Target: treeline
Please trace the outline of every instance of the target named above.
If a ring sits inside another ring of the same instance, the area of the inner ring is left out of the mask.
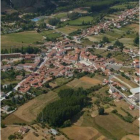
[[[120,0],[97,0],[99,1],[93,0],[77,0],[79,1],[72,0],[68,0],[70,1],[66,1],[62,3],[59,3],[59,6],[56,10],[56,12],[61,11],[66,11],[71,10],[75,8],[82,7],[92,7],[90,8],[94,11],[100,11],[106,9],[104,8],[108,8],[108,7],[118,3],[122,1]],[[95,8],[95,10],[92,9]]]
[[[71,125],[71,120],[73,117],[74,116],[82,110],[82,108],[89,104],[89,98],[86,96],[91,92],[97,90],[102,87],[99,85],[98,85],[86,90],[85,90],[82,88],[80,88],[76,90],[72,89],[68,89],[60,90],[60,92],[58,94],[60,98],[60,100],[56,101],[52,103],[51,103],[44,108],[42,112],[38,115],[37,120],[39,122],[47,123],[51,126],[58,127],[65,127]]]
[[[27,53],[32,54],[36,54],[40,52],[41,50],[40,49],[36,47],[28,46],[28,47],[14,48],[10,48],[9,52],[7,49],[3,49],[1,50],[1,54],[14,53],[20,53],[24,54]]]
[[[107,9],[111,6],[115,5],[115,4],[119,3],[119,0],[117,0],[111,1],[113,0],[109,1],[111,0],[108,0],[100,2],[100,5],[99,3],[97,4],[93,4],[90,9],[90,12],[99,12],[103,10]]]
[[[10,21],[10,22],[14,21],[18,21],[20,18],[19,19],[19,14],[20,13],[16,12],[15,13],[3,15],[1,18],[2,21]]]

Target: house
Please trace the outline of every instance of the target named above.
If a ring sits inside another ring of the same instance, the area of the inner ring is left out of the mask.
[[[49,131],[48,129],[48,132],[54,135],[57,135],[58,133],[58,131],[54,129],[50,129]]]
[[[136,83],[139,83],[140,79],[139,77],[135,77],[134,80]]]
[[[30,129],[23,127],[21,127],[18,132],[22,134],[24,134],[28,132],[29,132]]]
[[[3,65],[5,66],[1,66],[1,70],[4,71],[10,70],[12,68],[11,65]]]
[[[130,105],[129,108],[131,110],[133,110],[135,107],[132,105]]]
[[[5,111],[8,111],[10,107],[11,106],[6,105],[3,107],[1,108]]]
[[[112,94],[113,98],[120,100],[122,99],[122,96],[117,92],[115,92]]]

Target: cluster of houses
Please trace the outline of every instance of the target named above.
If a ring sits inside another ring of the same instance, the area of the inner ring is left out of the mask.
[[[111,74],[111,71],[105,66],[103,65],[107,62],[114,62],[114,60],[113,59],[99,58],[98,56],[91,54],[88,50],[88,48],[83,48],[80,46],[75,45],[73,42],[68,39],[65,39],[65,40],[58,42],[55,45],[54,43],[47,45],[48,50],[47,51],[45,55],[44,60],[39,67],[37,71],[31,73],[28,77],[18,84],[18,88],[17,89],[22,93],[24,93],[28,91],[31,87],[36,87],[34,88],[41,87],[46,82],[48,82],[54,78],[52,77],[61,77],[59,76],[71,77],[73,76],[74,70],[78,70],[80,72],[87,72],[94,73],[95,69],[96,70],[102,69],[105,74],[107,75]]]
[[[33,60],[33,63],[18,64],[18,65],[12,67],[16,69],[17,70],[21,70],[23,69],[27,71],[30,71],[31,73],[29,76],[24,79],[20,76],[15,77],[18,78],[16,79],[22,80],[16,87],[15,89],[19,91],[21,93],[25,93],[30,90],[31,87],[42,87],[44,83],[51,81],[53,78],[62,77],[73,77],[75,69],[76,70],[80,72],[86,72],[93,73],[97,70],[100,70],[103,74],[108,76],[112,74],[113,73],[111,69],[105,64],[109,63],[114,64],[116,60],[112,58],[108,58],[100,57],[97,55],[93,55],[90,51],[91,46],[83,47],[81,45],[77,44],[72,41],[68,39],[64,39],[64,40],[56,42],[46,42],[44,45],[46,46],[46,50],[40,55],[44,55],[44,59],[42,60],[41,61],[41,56],[34,54],[22,54],[18,53],[14,54],[8,54],[10,55],[4,54],[3,56],[3,60],[5,59],[9,59],[9,60],[13,59],[20,58],[27,60]],[[5,65],[0,68],[4,71],[5,71],[13,66],[9,65]],[[139,64],[139,60],[134,60],[133,62],[136,68],[137,68],[137,64]],[[138,76],[139,74],[137,69],[137,71],[136,70]]]
[[[139,12],[137,11],[139,10],[137,6],[136,8],[130,9],[122,12],[122,14],[118,16],[118,17],[114,19],[115,18],[109,19],[108,19],[104,22],[102,22],[95,26],[87,29],[83,31],[82,35],[80,35],[84,37],[86,36],[95,35],[99,34],[102,30],[105,31],[107,31],[111,29],[111,27],[120,28],[125,25],[132,21],[132,19],[136,19],[135,15],[138,15]]]
[[[13,68],[13,69],[18,70],[23,70],[31,72],[36,70],[37,66],[39,65],[41,61],[41,57],[40,57],[35,54],[26,54],[16,53],[13,53],[9,54],[3,54],[1,55],[2,59],[2,61],[7,62],[7,64],[6,65],[2,65],[1,67],[1,71],[7,71]],[[23,63],[20,63],[16,65],[15,64],[14,62],[19,62],[23,60],[25,60],[25,63],[21,64]],[[31,62],[28,63],[28,61],[29,61]],[[27,64],[26,62],[27,61]]]

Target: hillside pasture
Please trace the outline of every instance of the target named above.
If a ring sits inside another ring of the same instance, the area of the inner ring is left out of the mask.
[[[7,117],[4,121],[5,124],[9,124],[9,123],[11,124],[16,122],[16,119],[15,118],[19,118],[24,121],[28,123],[29,123],[36,119],[37,116],[44,107],[48,104],[60,98],[58,97],[57,93],[51,91],[45,94],[43,94],[31,100],[18,108],[19,109],[12,114]],[[11,120],[10,122],[8,121]],[[13,116],[14,114],[14,117]]]
[[[3,49],[7,48],[8,50],[11,46],[11,48],[13,47],[17,47],[28,46],[30,45],[34,46],[34,43],[38,41],[41,41],[43,38],[41,34],[40,34],[35,31],[26,31],[24,32],[14,33],[3,35],[1,37],[1,45],[2,49]]]
[[[70,24],[68,25],[82,25],[83,22],[88,23],[88,22],[92,22],[93,21],[93,17],[89,16],[84,16],[86,17],[81,17],[77,19],[69,21],[66,22]]]
[[[61,34],[56,32],[53,30],[47,30],[49,31],[44,31],[40,33],[41,35],[46,37],[50,39],[55,39],[60,37],[61,35]]]
[[[75,31],[84,27],[85,26],[68,26],[67,24],[67,26],[60,28],[57,29],[57,30],[66,34],[69,34]]]

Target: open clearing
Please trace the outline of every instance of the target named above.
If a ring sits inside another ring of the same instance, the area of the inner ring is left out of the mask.
[[[139,140],[139,136],[133,135],[126,135],[128,136],[124,136],[121,140]]]
[[[93,86],[94,85],[83,81],[79,79],[74,79],[74,80],[68,83],[67,86],[70,86],[71,88],[75,87],[73,88],[77,88],[81,87],[85,89],[87,89]]]
[[[37,33],[38,32],[32,31],[24,31],[26,32],[15,33],[4,35],[1,36],[2,44],[1,43],[2,49],[8,48],[7,49],[11,47],[16,47],[29,46],[31,44],[36,43],[34,42],[42,40],[42,35]]]
[[[37,116],[40,111],[48,104],[58,99],[59,99],[56,93],[51,91],[46,94],[43,94],[26,103],[18,108],[19,109],[12,114],[8,116],[9,117],[4,120],[5,124],[8,124],[8,122],[11,124],[16,120],[12,120],[11,117],[14,117],[11,115],[15,115],[15,117],[17,117],[23,120],[23,121],[30,122],[31,122],[36,119]],[[10,119],[11,121],[12,122],[7,121]]]
[[[97,130],[91,127],[82,127],[76,126],[72,126],[70,127],[69,127],[61,129],[61,131],[63,131],[70,139],[77,140],[93,140],[97,139],[102,140],[107,140],[104,136],[100,134]]]
[[[90,78],[90,77],[85,76],[81,78],[80,77],[80,81],[81,81],[91,84],[95,85],[100,84],[101,84],[101,81],[94,78]]]

